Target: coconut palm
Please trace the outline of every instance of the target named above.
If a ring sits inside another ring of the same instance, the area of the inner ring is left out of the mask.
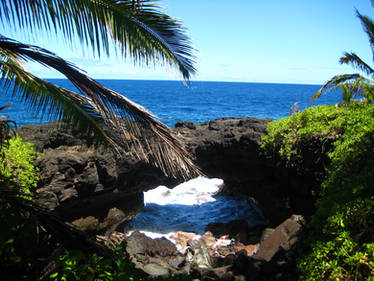
[[[312,101],[318,98],[323,94],[331,91],[337,88],[341,88],[342,92],[342,98],[344,103],[350,102],[358,96],[363,96],[366,102],[372,102],[374,98],[374,81],[372,80],[374,77],[374,70],[357,55],[351,51],[351,53],[345,52],[339,61],[342,64],[346,64],[350,65],[366,74],[369,78],[363,76],[359,74],[348,74],[336,75],[326,82],[313,96],[310,101]],[[361,14],[356,9],[356,15],[360,20],[364,29],[368,36],[374,59],[374,24],[373,20]]]
[[[98,143],[110,144],[118,153],[131,149],[139,157],[154,164],[169,176],[188,178],[197,174],[198,170],[194,165],[182,145],[171,132],[168,127],[163,124],[150,112],[121,95],[105,87],[85,74],[82,70],[47,50],[39,47],[22,43],[0,35],[0,70],[7,89],[17,96],[21,97],[31,109],[46,115],[52,119],[64,120],[86,132],[94,135]],[[180,23],[160,11],[159,7],[151,0],[8,0],[0,0],[0,19],[4,27],[11,27],[21,31],[37,32],[41,30],[50,34],[57,33],[70,42],[79,39],[83,48],[91,50],[96,56],[112,55],[110,51],[115,45],[116,52],[125,58],[129,57],[136,63],[141,65],[158,64],[169,65],[176,69],[186,82],[195,73],[193,51],[189,39]],[[76,86],[79,92],[73,92],[37,77],[26,70],[25,64],[30,61],[39,63],[60,72]]]

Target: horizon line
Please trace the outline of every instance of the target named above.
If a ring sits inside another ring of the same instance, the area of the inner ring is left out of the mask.
[[[259,84],[275,84],[296,85],[311,85],[322,86],[323,84],[324,83],[310,82],[287,82],[281,81],[283,82],[271,81],[273,82],[265,81],[243,81],[221,80],[188,80],[187,83],[200,82],[210,82],[221,83],[219,82],[228,83],[238,83]],[[99,80],[117,80],[138,81],[173,81],[178,82],[185,83],[185,81],[181,79],[152,79],[132,78],[133,79],[125,78],[94,78],[92,79]],[[43,78],[43,79],[64,80],[70,80],[67,78],[63,78],[49,77],[47,78]]]

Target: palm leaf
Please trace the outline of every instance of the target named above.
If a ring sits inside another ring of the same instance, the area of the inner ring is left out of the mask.
[[[355,53],[349,53],[345,52],[343,56],[343,57],[340,58],[340,63],[343,64],[350,64],[355,68],[361,70],[367,74],[368,75],[373,76],[374,74],[374,70],[357,56]]]
[[[189,79],[191,74],[195,73],[193,51],[190,45],[190,41],[180,23],[160,11],[153,1],[147,0],[137,1],[141,2],[141,6],[135,8],[132,1],[100,0],[0,0],[0,19],[3,23],[22,30],[28,27],[32,32],[43,29],[49,32],[58,31],[71,43],[76,35],[87,46],[93,49],[99,56],[103,51],[108,54],[111,47],[110,41],[116,44],[123,55],[130,55],[134,61],[140,64],[147,64],[151,62],[157,64],[161,62],[172,66],[176,66],[185,79]]]
[[[325,83],[313,96],[309,101],[310,102],[315,100],[320,97],[323,93],[327,93],[336,89],[340,87],[342,91],[344,102],[348,102],[353,99],[359,94],[360,94],[366,97],[366,93],[370,94],[365,90],[373,85],[374,81],[366,78],[358,74],[344,74],[342,75],[337,75],[332,78]]]
[[[333,77],[324,84],[312,97],[309,101],[310,102],[311,102],[319,98],[323,93],[327,93],[338,88],[341,83],[344,83],[353,81],[361,77],[364,78],[358,74],[343,74],[341,75],[337,75]]]
[[[365,32],[367,33],[372,51],[373,55],[373,61],[374,59],[374,21],[369,18],[360,14],[358,10],[356,10],[357,17],[360,19]]]
[[[34,46],[27,45],[5,38],[0,38],[0,53],[3,53],[10,57],[28,61],[32,60],[57,70],[64,75],[83,93],[88,97],[101,117],[104,123],[110,130],[116,142],[126,146],[130,143],[131,147],[128,146],[138,157],[152,163],[161,169],[166,175],[174,177],[180,177],[186,179],[200,174],[199,170],[193,163],[189,157],[188,153],[167,126],[163,124],[150,112],[121,95],[111,90],[106,88],[86,75],[76,67],[44,49]]]
[[[20,96],[21,98],[33,112],[41,114],[41,118],[46,117],[50,120],[63,120],[67,123],[71,124],[75,127],[79,128],[81,132],[95,135],[96,144],[110,144],[114,147],[116,147],[114,142],[104,131],[102,127],[101,117],[98,112],[94,104],[86,97],[75,93],[34,76],[26,71],[21,66],[10,61],[6,62],[0,61],[0,69],[2,73],[3,83],[4,86],[12,89],[14,96]]]

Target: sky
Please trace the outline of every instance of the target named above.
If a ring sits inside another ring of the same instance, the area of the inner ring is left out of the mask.
[[[292,0],[274,1],[234,0],[230,1],[216,0],[161,0],[159,4],[167,14],[181,21],[185,27],[195,49],[197,74],[191,80],[214,81],[320,84],[337,74],[358,72],[351,67],[339,64],[339,59],[345,51],[356,53],[365,61],[373,66],[373,58],[368,39],[355,13],[355,9],[374,19],[374,9],[369,0],[318,0],[308,1]],[[27,34],[12,30],[9,26],[0,26],[0,34],[49,49],[66,60],[71,61],[96,79],[141,79],[170,80],[181,79],[177,71],[169,68],[155,67],[138,67],[130,60],[126,61],[119,57],[103,58],[94,58],[76,47],[72,48],[60,38],[48,36],[42,33],[34,34]],[[61,78],[62,76],[39,65],[33,63],[28,65],[28,69],[34,74],[44,78]]]

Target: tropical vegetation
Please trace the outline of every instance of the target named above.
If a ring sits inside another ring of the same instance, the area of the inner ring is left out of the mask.
[[[6,88],[15,95],[21,97],[30,108],[52,119],[62,120],[94,136],[98,143],[108,144],[121,154],[125,150],[130,150],[140,158],[152,163],[170,176],[187,178],[197,174],[198,170],[189,158],[186,151],[170,130],[148,111],[125,97],[105,87],[85,74],[82,70],[48,50],[32,45],[19,42],[0,34],[0,71]],[[161,11],[153,0],[126,0],[122,1],[106,0],[0,0],[0,20],[4,28],[13,29],[22,32],[45,32],[50,35],[56,33],[72,45],[79,40],[83,49],[88,50],[95,56],[110,55],[113,48],[118,56],[129,57],[136,63],[141,65],[158,64],[168,65],[175,68],[187,81],[195,71],[193,50],[184,29],[180,23]],[[32,61],[56,70],[62,74],[76,86],[78,92],[70,91],[38,77],[27,71],[25,64]]]
[[[369,77],[365,77],[358,73],[352,74],[342,74],[334,76],[329,80],[315,93],[311,99],[312,101],[318,98],[323,94],[327,93],[336,89],[340,88],[342,95],[342,103],[348,103],[357,98],[361,98],[368,103],[372,103],[374,99],[374,70],[370,65],[366,63],[354,52],[345,52],[339,61],[342,64],[346,64],[350,65],[366,74]],[[356,10],[356,14],[360,21],[368,37],[371,49],[373,53],[373,60],[374,58],[374,21],[370,18],[361,14],[360,12]]]
[[[307,227],[304,245],[304,251],[298,261],[298,268],[301,280],[370,280],[374,273],[374,160],[372,156],[374,145],[374,105],[355,101],[342,107],[328,106],[315,106],[283,119],[271,122],[267,128],[268,135],[264,137],[263,149],[270,155],[277,155],[280,162],[303,173],[311,172],[319,176],[322,181],[319,197],[316,203],[316,211]],[[311,153],[304,153],[308,151],[313,152],[313,158],[311,162]]]

